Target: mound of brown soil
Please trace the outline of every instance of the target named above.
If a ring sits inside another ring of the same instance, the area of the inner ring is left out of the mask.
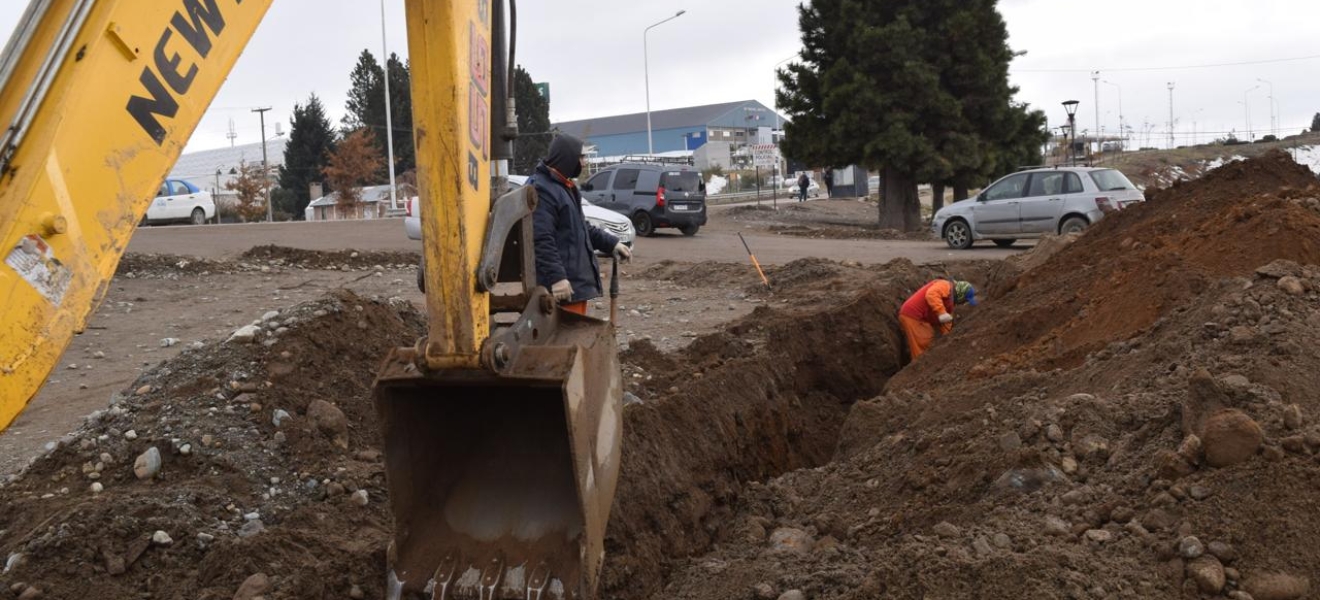
[[[392,266],[403,267],[417,265],[420,259],[420,252],[357,251],[352,250],[330,251],[316,251],[270,245],[253,247],[241,255],[240,260],[311,269],[369,269],[378,266]]]

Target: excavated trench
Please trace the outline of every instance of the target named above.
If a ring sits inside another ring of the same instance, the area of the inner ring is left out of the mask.
[[[879,395],[889,379],[903,367],[902,338],[893,318],[902,302],[929,274],[904,263],[855,293],[844,293],[832,305],[780,310],[763,308],[721,333],[699,339],[681,355],[658,356],[648,347],[635,348],[623,357],[628,363],[660,364],[658,388],[673,383],[659,396],[627,410],[623,475],[607,537],[607,559],[602,594],[611,598],[647,598],[661,589],[674,562],[708,552],[727,531],[745,484],[765,481],[791,471],[816,467],[832,461],[842,426],[852,403]]]

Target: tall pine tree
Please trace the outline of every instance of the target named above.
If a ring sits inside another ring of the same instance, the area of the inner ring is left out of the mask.
[[[1311,132],[1315,133],[1320,131],[1320,113],[1316,113],[1313,118],[1311,128]]]
[[[312,200],[310,196],[310,183],[323,181],[322,173],[335,144],[335,134],[320,99],[313,93],[305,105],[295,105],[291,125],[289,140],[284,153],[284,164],[280,168],[279,179],[280,187],[294,198],[289,208],[295,219],[303,220],[305,209]]]
[[[552,136],[550,130],[549,101],[539,93],[530,74],[520,66],[515,71],[514,95],[517,106],[518,125],[520,136],[515,142],[514,150],[515,154],[512,172],[522,174],[531,174],[540,159],[547,155]]]
[[[1009,133],[1002,121],[1012,109],[1007,67],[1013,56],[1007,45],[1007,32],[992,0],[817,0],[798,8],[803,40],[802,62],[780,71],[779,103],[793,120],[786,127],[785,154],[812,164],[858,164],[882,171],[880,225],[911,232],[922,227],[917,188],[918,182],[946,182],[976,174],[989,174],[998,163],[997,153]]]
[[[386,155],[387,134],[384,84],[385,70],[369,50],[364,50],[350,75],[350,88],[346,105],[347,113],[344,118],[344,136],[357,129],[368,129],[372,131],[374,142],[382,156]],[[396,172],[404,172],[415,168],[415,147],[412,132],[411,88],[409,66],[394,53],[387,58],[390,80],[390,91]],[[381,176],[387,171],[387,165],[383,168]]]

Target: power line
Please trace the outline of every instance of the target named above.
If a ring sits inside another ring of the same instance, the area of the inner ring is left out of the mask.
[[[1246,66],[1313,60],[1320,59],[1320,54],[1300,57],[1221,63],[1177,66],[1149,67],[1103,68],[1097,69],[1091,68],[1047,69],[1028,69],[1010,68],[1010,72],[1025,73],[1090,73],[1094,71],[1109,72],[1140,72],[1186,70]]]

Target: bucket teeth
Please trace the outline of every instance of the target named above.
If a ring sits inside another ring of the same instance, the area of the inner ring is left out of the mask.
[[[550,565],[543,560],[530,570],[527,563],[506,567],[503,558],[492,559],[480,570],[475,564],[460,568],[459,559],[451,555],[444,559],[427,588],[430,600],[568,600],[566,590],[561,579],[551,576]]]

